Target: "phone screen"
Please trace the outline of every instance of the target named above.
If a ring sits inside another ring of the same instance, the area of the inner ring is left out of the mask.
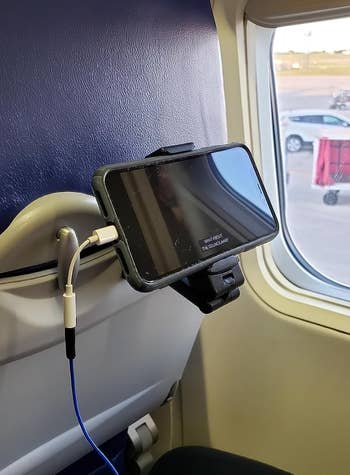
[[[249,154],[244,147],[234,147],[200,155],[153,164],[146,164],[128,169],[116,169],[108,172],[105,179],[106,187],[139,274],[144,280],[151,281],[156,280],[210,258],[241,247],[250,243],[267,238],[276,233],[278,226],[273,212]]]

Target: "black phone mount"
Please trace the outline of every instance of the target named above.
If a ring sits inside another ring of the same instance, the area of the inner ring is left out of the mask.
[[[172,284],[171,287],[199,308],[203,313],[208,314],[228,303],[235,300],[239,297],[240,293],[239,287],[244,283],[244,277],[239,264],[239,258],[233,255],[219,260],[205,269],[194,273]],[[146,158],[163,155],[170,155],[193,151],[195,147],[194,143],[190,142],[182,144],[162,147],[148,155]]]
[[[197,306],[203,313],[207,314],[238,298],[240,294],[239,288],[244,282],[244,278],[239,263],[239,258],[236,256],[230,256],[216,262],[207,268],[191,275],[172,284],[172,288]]]

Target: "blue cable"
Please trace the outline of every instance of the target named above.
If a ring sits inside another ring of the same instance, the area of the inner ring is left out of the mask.
[[[81,417],[80,412],[77,396],[76,389],[75,377],[74,368],[74,360],[69,358],[70,373],[71,387],[74,407],[76,416],[82,431],[86,439],[90,445],[104,462],[110,470],[114,475],[119,475],[117,470],[109,459],[105,455],[97,446],[92,439],[87,430]]]

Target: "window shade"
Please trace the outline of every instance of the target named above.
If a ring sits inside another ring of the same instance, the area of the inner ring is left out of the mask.
[[[320,20],[339,18],[350,15],[350,0],[283,0],[248,0],[246,7],[246,14],[249,20],[261,26],[271,28],[281,26]]]

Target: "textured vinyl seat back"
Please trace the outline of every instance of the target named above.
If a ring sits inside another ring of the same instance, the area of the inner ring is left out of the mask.
[[[199,147],[226,141],[224,100],[218,40],[209,0],[1,0],[0,19],[0,233],[0,272],[16,270],[51,262],[57,258],[57,230],[66,224],[75,228],[80,239],[85,238],[100,218],[94,199],[80,193],[53,194],[21,210],[41,196],[62,191],[90,193],[93,170],[104,164],[139,159],[161,146],[192,141]],[[201,323],[201,313],[169,288],[149,295],[135,293],[121,277],[120,266],[112,251],[83,264],[79,275],[78,320],[79,324],[77,370],[80,401],[84,419],[98,443],[109,439],[140,417],[162,404],[182,374]],[[64,356],[60,291],[53,270],[40,276],[12,279],[0,289],[1,332],[0,337],[0,401],[6,427],[1,445],[0,472],[9,475],[27,474],[44,475],[56,473],[87,452],[89,447],[75,427]]]
[[[224,102],[218,41],[209,0],[52,0],[3,0],[1,4],[0,27],[0,155],[1,164],[0,185],[0,233],[6,228],[21,209],[40,196],[59,191],[76,191],[91,193],[91,177],[95,169],[104,164],[143,158],[148,153],[162,145],[191,141],[200,146],[225,142]]]

